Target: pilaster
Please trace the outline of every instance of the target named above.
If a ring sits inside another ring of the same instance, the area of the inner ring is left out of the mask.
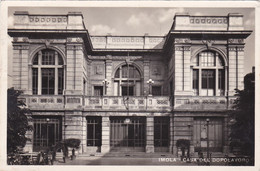
[[[83,138],[83,134],[82,127],[83,127],[82,122],[83,124],[82,117],[82,112],[80,111],[69,111],[65,112],[65,123],[64,123],[66,126],[64,135],[65,139],[74,138],[81,140],[80,149],[76,150],[80,153],[82,152],[82,144],[84,140]]]
[[[15,37],[13,43],[13,86],[17,89],[23,90],[24,93],[27,94],[29,93],[29,86],[28,88],[29,80],[29,68],[28,64],[29,52],[29,39],[26,37]]]
[[[108,83],[108,85],[105,85],[108,87],[105,87],[106,91],[106,95],[111,96],[112,94],[112,57],[111,55],[107,55],[107,59],[105,63],[105,78],[107,79]]]
[[[143,62],[144,68],[144,95],[148,95],[149,93],[149,84],[148,86],[147,82],[150,78],[150,61],[146,56],[144,59],[144,64]]]
[[[146,153],[154,153],[154,116],[147,116],[146,121]]]
[[[83,91],[83,64],[84,56],[83,39],[79,37],[75,37],[77,38],[67,38],[67,43],[66,47],[67,53],[67,63],[66,70],[67,68],[66,79],[66,89],[65,93],[68,94],[74,94],[81,95]]]
[[[102,140],[101,153],[108,153],[110,150],[110,124],[109,117],[107,116],[103,116],[102,119]]]
[[[229,91],[229,96],[233,96],[235,93],[235,89],[242,89],[244,88],[243,84],[244,60],[244,40],[242,39],[229,39],[228,42],[228,58],[229,62],[228,77],[229,75],[228,81],[229,87],[228,85]]]
[[[169,142],[170,140],[169,147],[169,152],[173,153],[174,155],[173,150],[174,152],[173,146],[174,148],[174,118],[173,113],[170,117],[169,128]]]
[[[191,95],[192,92],[191,87],[191,73],[190,69],[191,47],[190,49],[191,40],[187,38],[182,38],[178,39],[175,39],[174,45],[175,61],[175,76],[174,74],[175,80],[175,94],[177,95],[179,94],[184,95]]]

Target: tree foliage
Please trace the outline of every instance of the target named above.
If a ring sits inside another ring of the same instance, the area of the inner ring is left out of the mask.
[[[7,152],[9,153],[13,153],[17,151],[19,147],[24,147],[26,143],[26,141],[30,140],[25,135],[27,130],[32,130],[32,128],[28,123],[29,120],[27,114],[30,114],[30,110],[24,107],[26,106],[24,102],[23,101],[18,99],[18,97],[23,92],[21,91],[13,89],[15,88],[10,88],[9,90],[8,88],[8,93],[7,106],[8,104],[7,111]]]
[[[231,147],[233,146],[240,147],[241,149],[242,154],[251,156],[252,158],[254,155],[254,143],[255,137],[254,139],[255,127],[255,73],[251,73],[246,75],[244,79],[245,89],[243,90],[236,90],[236,94],[237,98],[235,101],[234,106],[234,111],[232,114],[232,118],[234,122],[231,127],[232,130],[230,135],[231,139]]]

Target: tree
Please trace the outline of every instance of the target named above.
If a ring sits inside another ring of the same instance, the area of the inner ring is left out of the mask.
[[[10,88],[9,90],[8,88],[7,115],[7,150],[8,154],[17,152],[18,148],[20,147],[24,147],[26,143],[26,141],[31,140],[25,136],[27,130],[32,130],[32,125],[31,127],[28,123],[29,120],[27,115],[30,114],[30,110],[24,107],[26,106],[24,102],[23,101],[18,99],[18,95],[19,97],[23,91],[15,90],[14,88]]]
[[[244,82],[245,86],[244,90],[236,90],[236,94],[237,98],[235,101],[233,109],[234,108],[235,109],[231,116],[233,121],[234,121],[231,127],[231,132],[230,136],[231,140],[231,148],[235,146],[239,147],[241,149],[241,153],[244,155],[250,156],[250,157],[254,158],[254,144],[255,137],[254,139],[255,127],[255,72],[247,74],[244,78]]]

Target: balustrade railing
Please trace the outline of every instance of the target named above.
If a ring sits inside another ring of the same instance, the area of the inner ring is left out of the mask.
[[[227,98],[226,96],[179,96],[178,98],[178,96],[174,98],[174,109],[194,110],[222,110],[231,109],[235,99],[235,97],[231,97]]]
[[[66,109],[81,108],[84,110],[137,110],[172,111],[172,104],[174,110],[221,110],[232,109],[232,105],[234,104],[235,97],[215,96],[175,96],[174,98],[170,98],[170,96],[128,96],[130,97],[122,96],[98,96],[66,95],[67,96],[59,95],[23,95],[18,97],[25,102],[29,108],[34,109]]]

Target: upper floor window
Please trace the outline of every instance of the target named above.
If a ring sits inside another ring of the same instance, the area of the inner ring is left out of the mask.
[[[32,72],[32,86],[33,94],[44,95],[56,95],[61,94],[63,93],[64,83],[64,63],[62,58],[60,54],[53,50],[49,49],[45,49],[45,50],[40,51],[35,55],[33,59]]]
[[[119,67],[116,72],[115,74],[114,83],[114,93],[115,95],[130,96],[140,96],[141,94],[141,75],[139,71],[135,66],[131,65],[124,65],[120,67]]]
[[[224,95],[225,89],[225,72],[224,61],[222,57],[219,53],[211,51],[204,51],[200,53],[199,53],[193,61],[193,72],[192,77],[193,77],[192,81],[193,91],[194,95],[209,96],[220,95]]]

